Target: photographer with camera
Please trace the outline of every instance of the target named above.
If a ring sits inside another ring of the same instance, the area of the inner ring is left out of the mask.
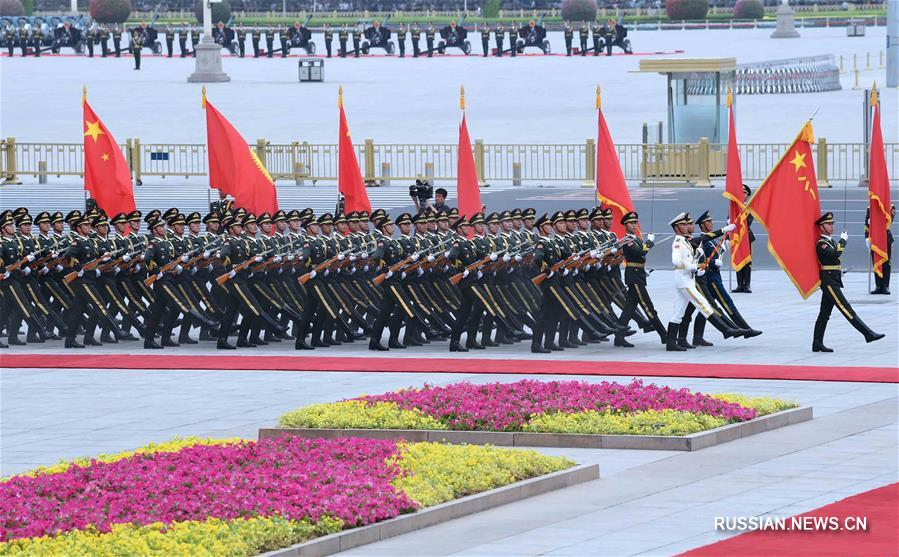
[[[434,190],[433,185],[427,180],[417,179],[415,184],[409,187],[409,194],[413,201],[416,210],[420,212],[425,209],[430,209],[435,212],[448,211],[449,209],[445,202],[448,194],[447,190],[443,188],[438,188]]]

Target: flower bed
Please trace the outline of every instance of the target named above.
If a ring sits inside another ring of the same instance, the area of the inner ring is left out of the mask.
[[[797,407],[797,403],[764,397],[756,398],[732,394],[710,395],[635,381],[625,384],[605,382],[591,383],[576,381],[550,382],[524,380],[513,383],[497,383],[485,384],[457,383],[439,387],[425,385],[421,390],[412,388],[332,403],[309,406],[281,415],[279,425],[286,428],[445,430],[515,432],[653,435],[683,436],[733,423],[744,422],[766,414]]]
[[[287,436],[258,442],[242,441],[181,440],[124,455],[54,467],[5,479],[0,486],[0,555],[77,555],[92,554],[177,555],[253,555],[345,529],[377,522],[425,507],[573,466],[571,461],[530,451],[511,451],[489,447],[449,446],[428,443],[410,444],[364,439],[312,440]]]

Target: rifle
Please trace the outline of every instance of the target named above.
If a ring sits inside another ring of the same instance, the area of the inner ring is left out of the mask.
[[[715,246],[712,253],[706,257],[706,259],[703,263],[699,265],[698,269],[705,270],[708,266],[712,259],[720,249],[728,235],[724,234]]]
[[[247,268],[252,264],[257,263],[256,259],[265,256],[275,250],[273,248],[251,257],[233,267],[232,270],[235,274]],[[220,286],[232,278],[231,272],[227,272],[216,278],[216,281]]]
[[[490,254],[482,259],[475,262],[467,266],[464,271],[456,274],[450,277],[451,284],[456,285],[463,279],[465,275],[465,271],[471,272],[478,269],[482,266],[486,264],[491,261]]]
[[[121,263],[124,262],[124,257],[128,256],[129,257],[136,255],[143,251],[142,247],[138,249],[123,255],[99,267],[102,272],[106,272],[110,271],[116,267]]]
[[[532,282],[535,286],[539,286],[551,274],[557,272],[572,262],[593,251],[603,251],[620,246],[624,239],[623,240],[606,242],[595,248],[589,248],[580,252],[573,254],[567,258],[556,263],[551,267],[549,272],[544,272],[532,278]]]
[[[126,247],[112,252],[108,252],[97,258],[82,265],[81,271],[91,271],[97,268],[99,264],[109,260],[110,258],[117,257],[128,249]],[[68,284],[75,280],[78,276],[78,271],[72,271],[64,276],[64,282]]]
[[[198,252],[202,250],[205,250],[206,246],[198,247],[186,253],[176,257],[171,261],[165,265],[157,272],[148,276],[144,281],[145,285],[148,287],[155,283],[160,274],[172,271],[182,262],[182,258],[186,256],[191,257]]]
[[[345,256],[353,252],[356,248],[352,248],[341,252],[327,260],[315,266],[312,271],[307,272],[299,277],[298,282],[302,285],[304,285],[313,278],[312,273],[318,274],[320,272],[328,268],[333,263],[339,259],[341,255]]]
[[[412,264],[409,270],[413,270],[413,267],[419,266],[424,262],[420,259],[422,255],[430,255],[433,251],[442,249],[448,242],[453,240],[453,238],[447,238],[436,246],[431,247],[406,258],[396,263],[389,268],[388,271],[377,276],[373,280],[374,285],[379,285],[387,278],[387,274],[399,271],[411,262],[414,255],[418,255],[419,259]]]

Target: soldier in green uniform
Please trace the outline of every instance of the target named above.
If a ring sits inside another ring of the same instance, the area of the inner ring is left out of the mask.
[[[483,56],[485,57],[489,56],[489,46],[490,30],[489,25],[485,24],[481,27],[480,33],[482,44],[483,52]]]
[[[837,242],[832,237],[834,229],[834,217],[832,212],[826,212],[817,219],[814,224],[819,228],[820,236],[816,243],[816,251],[820,269],[820,286],[822,295],[819,313],[815,323],[812,348],[813,352],[833,352],[823,343],[826,326],[835,305],[853,327],[862,334],[868,343],[884,338],[885,334],[873,332],[858,316],[842,292],[842,271],[840,259],[848,240],[848,233],[842,231]]]
[[[114,53],[116,58],[119,58],[121,55],[121,43],[122,31],[118,24],[114,24],[112,32],[113,46]]]
[[[236,32],[236,39],[240,58],[245,58],[246,29],[242,25],[238,25]]]
[[[417,58],[420,54],[420,49],[419,42],[420,38],[421,30],[417,22],[412,24],[410,31],[410,37],[413,49],[413,57]]]
[[[573,27],[570,21],[566,21],[564,28],[564,37],[566,49],[566,56],[572,56],[572,47],[574,31]]]
[[[427,26],[425,30],[425,37],[427,52],[428,57],[431,58],[433,56],[434,48],[434,43],[436,31],[431,22],[428,22]]]
[[[405,45],[406,41],[407,29],[404,23],[402,22],[397,30],[397,43],[399,51],[399,57],[402,58],[405,56]]]
[[[140,70],[141,57],[142,43],[142,39],[140,34],[136,30],[132,36],[131,47],[131,52],[134,59],[135,65],[134,70]]]
[[[362,31],[361,26],[357,25],[353,30],[352,35],[354,53],[354,57],[358,58],[360,54],[360,49],[362,38]]]
[[[199,28],[193,27],[190,29],[191,41],[191,46],[192,50],[191,53],[193,57],[196,57],[197,48],[200,43],[200,32]]]
[[[580,56],[586,56],[588,49],[588,43],[590,31],[589,27],[586,21],[584,21],[579,28],[578,33],[579,33],[580,51]]]
[[[517,22],[513,22],[508,30],[509,36],[510,54],[513,58],[517,55],[518,49],[517,41],[518,37],[518,26]]]
[[[8,23],[4,31],[5,35],[6,44],[9,57],[12,57],[14,53],[14,49],[16,42],[16,30],[12,25]]]
[[[323,32],[327,58],[332,58],[332,51],[333,31],[330,26],[330,25],[326,23]]]
[[[599,56],[601,51],[602,45],[601,46],[603,31],[603,26],[598,22],[594,22],[592,28],[593,56]]]
[[[165,39],[167,54],[168,59],[173,57],[174,41],[174,31],[173,27],[169,23],[165,30]]]
[[[341,58],[345,58],[347,54],[347,44],[349,33],[346,23],[341,28],[338,33],[339,50],[339,54]]]
[[[189,33],[189,29],[184,27],[180,27],[178,31],[178,36],[180,56],[182,59],[188,56],[189,52],[187,44],[187,41]]]
[[[503,56],[503,47],[504,41],[505,29],[502,22],[498,22],[494,30],[494,34],[496,47],[496,56],[501,57]]]
[[[660,320],[646,288],[647,273],[645,267],[647,254],[654,244],[654,234],[650,233],[645,242],[637,234],[639,223],[637,213],[632,211],[625,214],[621,220],[627,232],[622,250],[625,258],[625,275],[624,279],[628,289],[626,302],[619,319],[619,324],[625,326],[634,318],[638,304],[642,309],[645,315],[659,336],[662,344],[667,344],[667,330]],[[624,335],[620,334],[615,336],[615,346],[622,347],[634,347],[625,340]]]

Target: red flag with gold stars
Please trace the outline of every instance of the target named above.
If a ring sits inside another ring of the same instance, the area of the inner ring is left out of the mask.
[[[819,269],[815,243],[820,236],[814,221],[820,217],[820,203],[811,146],[814,141],[811,121],[808,121],[772,171],[746,204],[749,211],[763,224],[769,235],[768,248],[773,257],[784,270],[804,298],[809,297],[819,286]]]
[[[876,86],[871,92],[871,103],[874,107],[873,125],[870,146],[869,177],[870,219],[868,232],[871,243],[871,249],[873,256],[873,269],[878,276],[883,277],[883,265],[888,259],[887,231],[890,227],[892,219],[889,178],[885,158],[885,153],[880,120],[880,113]]]
[[[737,227],[731,233],[731,262],[734,270],[738,271],[751,262],[751,246],[750,242],[747,215],[743,209],[745,200],[739,151],[736,136],[732,91],[728,90],[727,103],[729,111],[729,127],[725,187],[723,196],[729,200],[729,221]]]
[[[86,93],[82,97],[83,110],[84,168],[84,187],[102,210],[111,217],[121,212],[128,213],[136,209],[133,195],[131,171],[122,151],[111,134],[87,102]]]

